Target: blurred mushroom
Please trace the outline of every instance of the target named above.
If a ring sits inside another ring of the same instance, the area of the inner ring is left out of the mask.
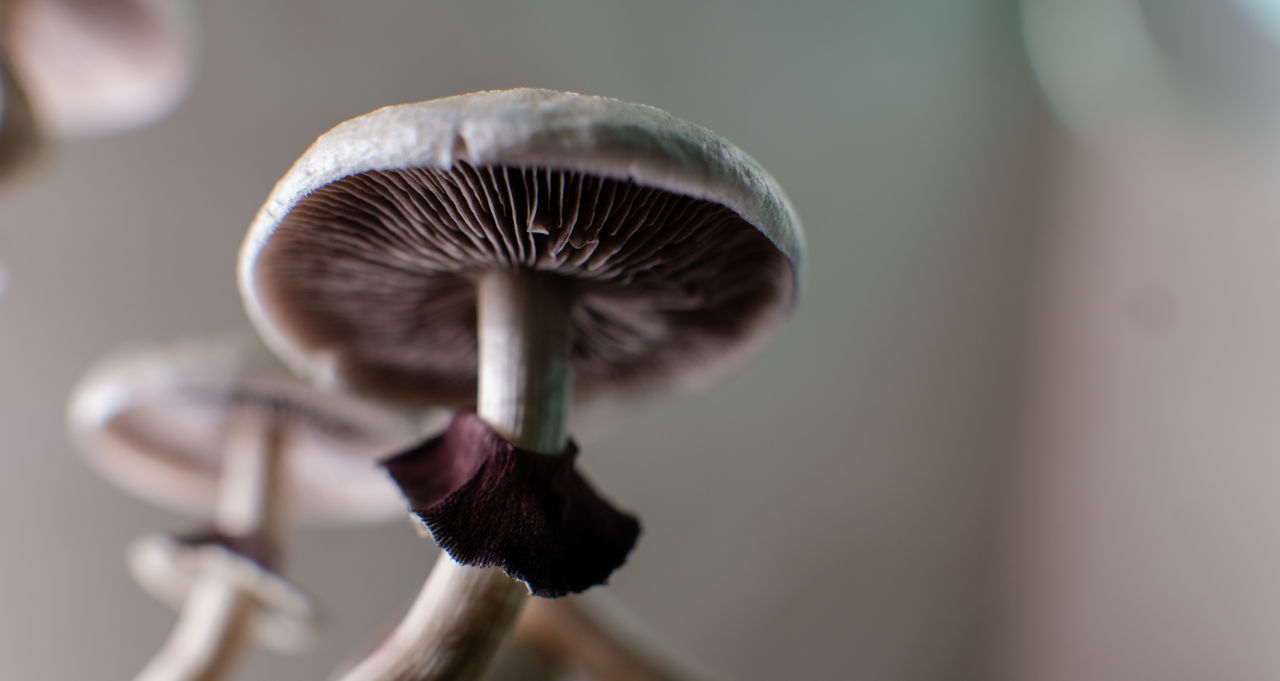
[[[1273,168],[1280,163],[1280,88],[1272,74],[1280,58],[1280,47],[1271,31],[1275,13],[1262,11],[1263,3],[1246,0],[1021,0],[1021,26],[1029,63],[1045,99],[1063,125],[1074,134],[1107,153],[1125,150],[1135,139],[1147,144],[1171,133],[1228,142],[1234,153],[1242,152]]]
[[[361,522],[397,516],[404,511],[396,491],[375,464],[376,453],[419,436],[410,420],[353,399],[319,394],[287,372],[257,344],[240,338],[141,349],[107,359],[86,375],[70,400],[70,430],[91,462],[107,477],[138,496],[170,508],[212,516],[212,528],[190,540],[144,540],[131,551],[131,569],[149,591],[182,609],[179,622],[163,649],[137,678],[141,680],[216,679],[229,668],[246,633],[278,649],[295,649],[304,643],[314,615],[307,598],[274,573],[283,515],[321,522]]]
[[[224,574],[230,576],[250,596],[256,607],[249,618],[248,629],[253,639],[265,647],[284,653],[300,652],[312,643],[318,618],[315,606],[308,596],[268,567],[276,562],[273,548],[244,538],[207,532],[187,537],[175,537],[164,534],[148,534],[135,541],[128,553],[129,569],[134,578],[145,591],[172,608],[180,610],[187,601],[202,577],[209,574]]]
[[[1029,62],[1049,105],[1068,128],[1078,136],[1105,143],[1155,123],[1167,125],[1170,117],[1183,108],[1174,68],[1152,40],[1147,28],[1141,0],[1020,0],[1021,27]]]
[[[27,161],[39,146],[39,135],[33,113],[26,95],[18,82],[9,62],[0,51],[0,177],[4,177]]]
[[[387,464],[419,518],[454,560],[440,560],[401,626],[346,681],[385,679],[476,679],[524,604],[526,590],[490,565],[524,581],[535,595],[557,596],[601,583],[624,560],[638,533],[638,524],[599,497],[573,467],[576,449],[565,433],[572,395],[705,383],[738,364],[757,349],[793,304],[802,248],[798,221],[776,182],[745,154],[716,135],[650,107],[567,93],[519,88],[385,108],[347,122],[324,134],[280,181],[257,217],[242,248],[239,283],[251,318],[270,347],[302,374],[363,393],[421,403],[475,400],[476,413],[462,412],[444,435],[394,458]]]
[[[161,118],[175,108],[189,87],[195,54],[195,35],[191,4],[185,0],[0,0],[0,43],[28,96],[42,132],[54,138],[76,138],[109,134],[141,127]]]

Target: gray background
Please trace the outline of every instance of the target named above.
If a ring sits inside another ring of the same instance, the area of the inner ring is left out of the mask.
[[[199,5],[204,43],[196,86],[176,115],[144,133],[59,147],[35,177],[0,193],[0,239],[12,279],[0,313],[0,679],[122,679],[131,677],[163,639],[174,617],[131,584],[122,563],[123,546],[143,530],[189,528],[192,522],[132,500],[93,475],[66,443],[63,404],[77,376],[101,353],[132,341],[202,335],[245,324],[232,274],[236,252],[249,220],[273,184],[314,137],[338,122],[380,106],[476,90],[527,85],[602,94],[654,105],[714,129],[750,152],[786,187],[807,226],[811,256],[805,295],[797,315],[753,365],[714,389],[637,406],[584,453],[581,464],[614,498],[643,515],[646,534],[613,588],[643,618],[728,678],[928,680],[983,677],[993,516],[1007,441],[1021,298],[1034,232],[1024,213],[1043,119],[1021,56],[1013,4],[996,0],[745,2],[390,2],[220,0]],[[246,679],[319,679],[393,621],[433,561],[435,551],[404,523],[364,530],[304,530],[295,534],[290,572],[335,614],[323,647],[302,660],[254,653],[243,672]]]

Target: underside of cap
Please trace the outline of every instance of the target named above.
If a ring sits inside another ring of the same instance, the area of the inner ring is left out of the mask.
[[[608,178],[539,168],[475,167],[456,161],[452,170],[372,171],[334,182],[312,193],[287,216],[258,260],[258,297],[273,314],[273,326],[305,353],[321,354],[349,388],[406,401],[465,402],[476,396],[477,355],[475,282],[485,271],[523,269],[561,278],[573,299],[573,363],[579,394],[588,395],[601,387],[616,389],[707,375],[734,359],[776,324],[788,305],[794,275],[784,256],[760,233],[727,208],[711,202]]]
[[[754,351],[794,302],[801,247],[799,224],[779,187],[753,160],[712,133],[655,109],[604,98],[537,90],[480,93],[383,109],[340,125],[318,140],[278,185],[254,222],[241,253],[240,284],[250,316],[269,345],[299,372],[374,395],[414,401],[466,401],[475,391],[475,280],[492,269],[526,269],[566,278],[575,297],[574,365],[579,395],[711,380]]]

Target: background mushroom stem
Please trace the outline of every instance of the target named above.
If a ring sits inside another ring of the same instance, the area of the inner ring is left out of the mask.
[[[181,612],[178,622],[160,652],[153,657],[134,681],[212,681],[222,678],[230,671],[247,636],[246,619],[253,605],[239,587],[228,579],[206,578],[195,585]]]
[[[550,275],[519,271],[486,273],[477,284],[479,365],[478,374],[477,415],[512,444],[531,451],[552,454],[565,451],[572,390],[570,292],[566,283]],[[391,636],[376,652],[341,678],[346,681],[472,681],[483,676],[504,637],[509,633],[528,598],[528,588],[498,569],[463,566],[442,553],[417,600]]]
[[[232,667],[247,638],[249,618],[255,605],[250,595],[228,575],[205,575],[197,580],[180,614],[178,623],[160,652],[152,659],[134,681],[211,681],[222,678]],[[233,419],[226,441],[227,452],[214,511],[214,530],[224,536],[259,540],[275,547],[281,521],[278,500],[280,472],[281,431],[268,415],[242,414]]]
[[[259,538],[275,545],[280,537],[282,521],[278,492],[281,486],[281,457],[283,432],[271,414],[240,413],[233,419],[228,435],[227,450],[214,513],[214,523],[218,531],[229,536]]]
[[[598,681],[712,681],[716,677],[701,668],[668,642],[661,639],[621,605],[608,590],[596,589],[587,594],[558,599],[533,599],[521,615],[516,628],[517,637],[559,666],[580,669]]]

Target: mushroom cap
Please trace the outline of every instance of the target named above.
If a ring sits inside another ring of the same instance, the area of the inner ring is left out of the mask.
[[[793,304],[801,271],[802,237],[798,219],[776,181],[743,152],[711,132],[656,109],[607,98],[542,90],[519,89],[477,93],[384,108],[343,123],[321,136],[280,181],[256,217],[242,247],[238,279],[249,315],[268,345],[298,373],[353,390],[401,400],[466,402],[476,395],[475,280],[487,270],[534,269],[567,278],[574,294],[574,363],[577,395],[707,382],[741,362],[759,346]]]
[[[52,137],[65,138],[97,136],[142,127],[173,111],[189,89],[195,58],[195,32],[191,4],[183,0],[4,0],[0,20],[0,40],[24,86],[44,132]]]
[[[249,621],[250,633],[258,643],[276,652],[293,653],[306,649],[315,640],[320,618],[313,599],[291,582],[260,563],[217,542],[189,542],[164,534],[148,534],[134,541],[127,553],[128,570],[144,591],[175,610],[181,609],[198,580],[211,577],[232,582],[258,604]]]
[[[139,348],[107,357],[86,374],[73,393],[68,413],[70,433],[91,464],[104,476],[136,496],[174,510],[209,517],[218,493],[226,435],[238,414],[279,416],[283,507],[292,519],[320,523],[361,523],[403,518],[407,508],[402,496],[376,462],[419,438],[434,425],[435,413],[417,418],[347,396],[324,394],[288,373],[257,341],[244,336]]]

